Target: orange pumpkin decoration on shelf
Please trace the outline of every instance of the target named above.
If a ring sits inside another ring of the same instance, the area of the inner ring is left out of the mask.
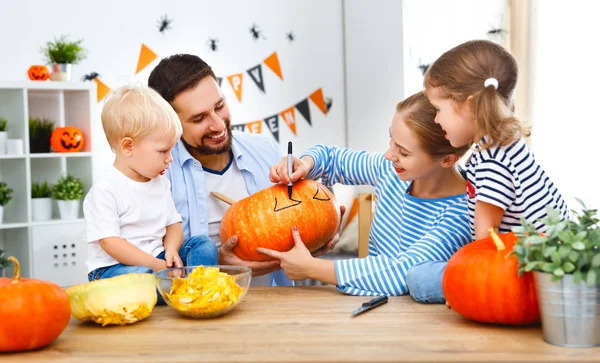
[[[72,126],[68,126],[64,127],[58,127],[54,129],[51,135],[50,142],[53,149],[57,152],[77,152],[81,151],[84,145],[84,137],[80,129],[76,127]]]
[[[288,197],[287,185],[278,184],[273,185],[235,203],[227,210],[221,222],[220,236],[223,243],[234,235],[238,236],[238,243],[233,252],[243,260],[254,261],[267,261],[273,259],[257,252],[255,248],[262,247],[284,252],[293,248],[292,226],[296,225],[303,240],[308,249],[312,252],[324,246],[336,233],[340,223],[340,209],[332,193],[320,183],[311,180],[303,179],[293,184],[292,199]]]
[[[13,278],[0,278],[0,352],[10,352],[36,349],[48,345],[58,338],[68,324],[71,312],[69,299],[65,290],[53,283],[34,279],[20,278],[20,265],[17,259],[11,256],[7,259],[15,265]]]
[[[463,247],[451,257],[445,269],[442,281],[442,287],[444,295],[449,305],[460,314],[469,319],[480,322],[513,325],[525,325],[540,322],[540,317],[537,296],[532,273],[527,271],[522,277],[518,277],[518,262],[515,255],[507,256],[514,248],[517,237],[513,232],[498,235],[494,230],[490,228],[490,237],[475,241]]]
[[[32,65],[28,70],[27,74],[30,80],[39,81],[44,81],[50,78],[50,73],[47,67],[43,65]]]

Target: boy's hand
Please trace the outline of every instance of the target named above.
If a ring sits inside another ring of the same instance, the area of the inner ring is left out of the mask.
[[[161,259],[155,258],[151,267],[154,272],[156,272],[167,268],[167,264],[166,261]]]
[[[183,267],[183,263],[179,255],[177,250],[171,249],[167,249],[169,250],[165,250],[165,255],[166,265],[168,268],[175,267]]]

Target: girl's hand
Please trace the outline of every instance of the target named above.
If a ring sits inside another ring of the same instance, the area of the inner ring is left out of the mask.
[[[293,163],[292,164],[292,170],[291,181],[295,182],[303,178],[309,173],[313,166],[312,158],[308,157],[303,157],[301,160],[294,156],[292,156]],[[289,184],[290,180],[290,176],[288,173],[288,165],[287,156],[284,156],[279,163],[270,167],[270,172],[269,177],[272,183],[276,183]]]
[[[296,226],[293,226],[292,233],[295,245],[289,252],[281,252],[264,248],[257,248],[256,251],[277,259],[280,260],[280,265],[288,277],[293,280],[301,280],[309,278],[309,272],[315,259],[311,254],[301,239],[300,234]]]

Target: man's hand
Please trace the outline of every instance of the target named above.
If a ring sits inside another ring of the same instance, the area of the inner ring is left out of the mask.
[[[343,217],[345,213],[346,209],[343,205],[340,208],[340,223],[338,227],[338,229],[336,233],[329,242],[327,242],[324,246],[313,252],[312,253],[312,257],[317,257],[322,255],[332,250],[339,241],[339,237],[341,232],[342,222]]]
[[[276,260],[274,261],[259,262],[242,260],[233,253],[233,248],[238,244],[238,237],[234,235],[230,239],[223,243],[218,252],[218,263],[222,265],[243,266],[252,269],[252,276],[259,276],[267,274],[280,269],[280,262]]]
[[[166,265],[168,268],[175,267],[183,267],[183,263],[179,255],[177,250],[172,249],[168,249],[166,250],[165,251],[165,255]]]

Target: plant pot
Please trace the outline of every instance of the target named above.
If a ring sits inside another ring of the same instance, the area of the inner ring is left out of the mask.
[[[32,198],[32,221],[44,221],[52,219],[52,198]]]
[[[11,155],[22,155],[23,153],[23,140],[21,139],[8,139],[6,142],[6,154]]]
[[[7,133],[6,131],[0,131],[0,155],[2,155],[6,154]]]
[[[70,81],[71,79],[71,74],[72,64],[53,64],[52,67],[53,72],[49,78],[53,81]]]
[[[50,148],[50,138],[48,135],[48,138],[38,138],[40,137],[32,138],[30,136],[30,153],[50,153],[51,149]]]
[[[4,211],[4,206],[0,206],[0,224],[3,224],[4,223],[3,219]]]
[[[591,287],[582,281],[577,285],[573,283],[573,274],[566,274],[561,281],[551,282],[552,274],[534,271],[534,276],[541,316],[544,341],[551,344],[567,347],[591,347],[600,345],[600,284]]]
[[[61,219],[66,220],[71,220],[79,218],[79,212],[80,200],[67,200],[69,201],[62,200],[58,201],[59,212]]]

